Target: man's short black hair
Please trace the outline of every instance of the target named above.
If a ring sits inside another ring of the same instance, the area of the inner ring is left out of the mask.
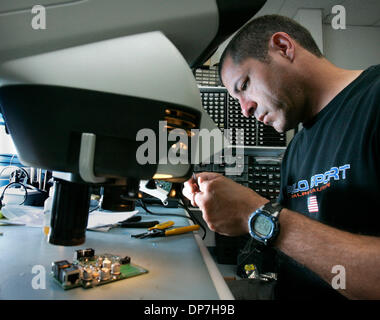
[[[304,48],[316,56],[321,57],[323,56],[309,31],[294,20],[284,16],[276,15],[266,15],[254,19],[248,23],[241,29],[237,33],[228,44],[221,57],[219,64],[219,74],[220,72],[226,57],[230,56],[235,64],[239,64],[249,57],[256,59],[262,62],[268,62],[268,43],[272,35],[277,32],[285,32],[293,39]]]

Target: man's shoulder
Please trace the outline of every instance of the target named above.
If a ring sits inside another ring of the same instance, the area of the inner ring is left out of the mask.
[[[375,65],[366,69],[353,81],[336,96],[330,103],[328,116],[327,114],[324,120],[327,121],[331,120],[336,121],[350,119],[356,123],[355,119],[363,121],[362,117],[367,117],[366,115],[370,113],[378,114],[380,111],[380,65]]]
[[[371,91],[379,93],[380,91],[380,63],[379,65],[375,65],[368,68],[364,70],[361,76],[360,83],[362,86],[360,87],[366,88]]]
[[[363,71],[363,76],[357,90],[358,99],[353,99],[354,103],[357,103],[358,107],[360,107],[362,111],[366,111],[363,113],[373,113],[372,116],[376,114],[380,114],[380,65],[376,65],[370,67]]]
[[[302,128],[297,132],[289,143],[286,151],[284,155],[284,159],[298,155],[309,148],[309,144],[319,140],[320,143],[325,142],[329,134],[340,134],[339,131],[334,131],[314,130],[321,126],[326,126],[329,128],[336,128],[339,122],[345,123],[351,120],[354,130],[354,125],[365,126],[366,120],[377,121],[380,123],[380,65],[374,65],[364,70],[355,83],[353,83],[336,99],[330,103],[329,107],[323,113],[318,115],[312,125]],[[315,139],[316,132],[323,135],[319,139]],[[332,122],[335,126],[329,126]],[[297,152],[301,150],[301,153]]]

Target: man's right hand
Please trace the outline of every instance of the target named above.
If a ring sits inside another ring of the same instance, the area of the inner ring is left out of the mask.
[[[191,201],[193,206],[198,206],[203,214],[203,218],[210,229],[219,233],[231,236],[236,236],[248,233],[248,221],[250,214],[269,200],[265,199],[249,188],[245,187],[218,173],[206,172],[196,174],[198,186],[192,177],[184,185],[183,194]]]

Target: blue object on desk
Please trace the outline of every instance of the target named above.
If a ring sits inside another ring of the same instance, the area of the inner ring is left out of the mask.
[[[13,154],[0,154],[0,164],[1,166],[10,165],[14,165],[19,167],[23,166],[19,160],[17,155]]]

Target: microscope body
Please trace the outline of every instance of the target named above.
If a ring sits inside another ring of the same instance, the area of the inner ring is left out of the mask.
[[[156,179],[179,183],[189,178],[192,172],[192,152],[197,152],[196,129],[217,129],[215,125],[203,109],[199,91],[192,69],[202,65],[224,40],[251,18],[266,1],[218,1],[214,0],[180,1],[131,1],[119,0],[109,3],[101,0],[61,2],[46,1],[47,26],[45,30],[34,30],[28,22],[34,15],[19,2],[3,1],[0,10],[13,13],[0,16],[0,35],[2,42],[0,50],[0,108],[16,148],[20,161],[25,165],[54,171],[55,189],[53,198],[50,243],[60,245],[78,245],[84,242],[88,216],[91,186],[123,188],[125,197],[136,200],[141,181]],[[138,137],[145,128],[153,135],[155,160],[141,164],[136,155],[143,142]],[[174,163],[165,159],[173,148],[187,152],[184,161]],[[177,133],[181,143],[161,139],[171,132]],[[97,20],[101,12],[103,20]]]

